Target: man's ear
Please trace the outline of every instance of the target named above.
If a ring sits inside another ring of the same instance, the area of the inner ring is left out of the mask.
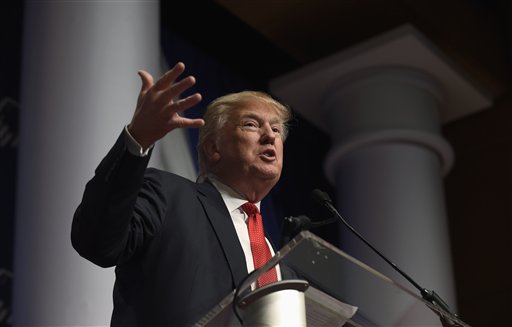
[[[204,152],[206,156],[206,158],[210,164],[214,164],[218,162],[220,160],[221,156],[217,144],[218,143],[214,141],[216,140],[208,140],[204,145]]]

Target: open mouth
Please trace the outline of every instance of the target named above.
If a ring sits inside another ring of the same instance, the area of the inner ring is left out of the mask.
[[[271,161],[275,160],[276,158],[276,153],[274,149],[268,149],[262,152],[261,153],[261,157],[266,160]]]

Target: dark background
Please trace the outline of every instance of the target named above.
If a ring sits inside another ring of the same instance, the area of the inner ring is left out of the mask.
[[[492,98],[494,103],[493,107],[443,125],[443,134],[455,150],[455,165],[444,181],[457,288],[458,310],[463,320],[474,326],[506,326],[512,307],[512,288],[510,263],[512,206],[512,24],[512,2],[507,0],[387,0],[314,0],[265,0],[253,1],[220,0],[204,2],[186,1],[162,1],[162,46],[169,63],[182,59],[202,78],[205,61],[218,68],[220,74],[226,77],[225,83],[208,84],[205,101],[236,87],[266,89],[269,80],[408,22],[420,30]],[[11,277],[18,121],[19,84],[23,11],[21,1],[0,3],[0,41],[2,45],[0,86],[0,190],[0,326],[9,325],[9,310]],[[278,216],[308,214],[320,217],[308,199],[312,189],[320,188],[335,196],[335,189],[324,178],[322,167],[324,157],[330,146],[330,138],[296,114],[286,146],[283,177],[269,198]],[[332,242],[336,242],[335,228],[313,231]],[[179,52],[173,51],[177,43],[182,45]],[[308,153],[308,160],[302,160],[304,151]],[[174,58],[176,52],[187,58]],[[203,88],[199,77],[197,88]],[[274,232],[280,227],[274,222]]]

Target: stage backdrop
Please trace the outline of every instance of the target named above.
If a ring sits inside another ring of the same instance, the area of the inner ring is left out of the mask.
[[[1,2],[0,7],[0,42],[2,49],[0,64],[0,187],[0,327],[10,326],[12,322],[12,284],[14,228],[15,206],[15,189],[17,170],[18,134],[19,98],[20,54],[22,12],[22,2],[13,2]]]

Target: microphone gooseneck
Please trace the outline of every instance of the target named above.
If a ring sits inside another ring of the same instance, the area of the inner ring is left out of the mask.
[[[312,193],[313,200],[323,206],[329,209],[330,212],[341,220],[344,225],[354,234],[394,269],[420,291],[421,296],[427,301],[440,307],[447,312],[455,316],[458,316],[450,311],[449,307],[441,298],[438,294],[421,286],[395,264],[385,256],[372,245],[345,220],[334,206],[330,197],[328,194],[316,188]]]

